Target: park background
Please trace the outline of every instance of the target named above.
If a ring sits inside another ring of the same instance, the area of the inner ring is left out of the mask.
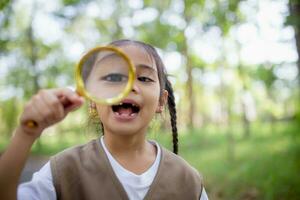
[[[155,46],[162,57],[174,87],[178,113],[179,147],[179,154],[200,171],[204,178],[205,186],[210,199],[300,199],[300,74],[299,52],[300,48],[300,0],[140,0],[119,1],[115,0],[14,0],[0,0],[0,152],[4,151],[14,130],[18,123],[18,118],[26,101],[40,89],[47,88],[74,86],[74,72],[75,64],[88,49],[117,39],[126,38],[144,41]],[[88,121],[88,106],[86,105],[70,115],[62,122],[48,129],[35,144],[25,170],[36,169],[52,155],[75,144],[81,144],[99,135]],[[172,142],[168,111],[154,118],[149,131],[149,137],[157,140],[171,150]]]

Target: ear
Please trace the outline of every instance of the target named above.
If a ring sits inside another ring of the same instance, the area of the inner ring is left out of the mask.
[[[96,105],[95,102],[91,101],[89,101],[89,108],[92,109],[96,109]]]
[[[158,106],[156,110],[156,113],[161,113],[163,110],[165,105],[166,105],[168,97],[168,91],[164,89],[162,93],[162,97],[161,95],[160,100]]]

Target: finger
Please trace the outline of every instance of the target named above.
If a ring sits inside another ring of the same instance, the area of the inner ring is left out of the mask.
[[[49,91],[43,92],[41,96],[48,108],[52,110],[53,118],[53,120],[58,120],[63,118],[64,116],[64,109],[62,104],[58,98],[51,92]]]
[[[68,88],[61,88],[57,89],[54,89],[53,92],[59,99],[62,103],[64,105],[64,109],[65,115],[69,112],[76,110],[78,108],[84,103],[85,99],[79,95],[74,91]]]
[[[54,89],[53,91],[55,95],[59,97],[63,97],[63,96],[67,98],[70,102],[75,103],[79,102],[83,102],[84,99],[75,92],[68,88],[60,88],[58,89]]]
[[[84,101],[84,98],[82,101],[74,103],[66,108],[65,111],[67,113],[71,112],[77,109],[82,105],[83,105]]]
[[[76,109],[81,106],[84,102],[84,98],[80,96],[75,92],[67,88],[63,88],[61,89],[56,90],[53,92],[57,95],[64,106],[65,114]]]
[[[47,125],[45,126],[52,124],[54,119],[54,114],[52,110],[49,107],[44,101],[42,97],[42,95],[37,95],[33,100],[33,107],[36,111],[41,117],[39,121],[43,123],[40,125]]]

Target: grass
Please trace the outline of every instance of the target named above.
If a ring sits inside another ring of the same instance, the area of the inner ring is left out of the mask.
[[[238,126],[227,128],[206,127],[205,129],[197,130],[180,136],[180,155],[186,159],[190,164],[199,170],[204,177],[205,185],[207,191],[209,195],[210,199],[264,199],[268,200],[279,199],[300,199],[300,135],[300,128],[297,124],[291,123],[278,123],[273,126],[266,124],[255,124],[251,126],[251,138],[244,138],[242,134],[242,127]],[[165,145],[170,148],[170,136],[165,133],[159,136],[156,135],[152,136]],[[228,133],[230,133],[232,139],[228,141]]]
[[[275,130],[265,129],[260,126],[254,126],[251,138],[247,139],[243,139],[240,134],[240,129],[235,129],[229,130],[233,136],[234,141],[229,143],[226,134],[221,131],[215,132],[197,131],[193,134],[186,135],[181,138],[181,154],[185,159],[199,170],[204,176],[208,192],[212,199],[300,199],[300,178],[299,174],[300,164],[299,158],[300,152],[300,145],[299,126],[289,123],[287,124],[280,124],[276,125]],[[229,149],[235,153],[229,153]]]
[[[297,124],[289,122],[278,123],[273,126],[266,124],[255,124],[251,126],[251,134],[250,138],[244,138],[242,134],[242,127],[237,125],[229,128],[210,126],[197,130],[181,134],[179,138],[180,145],[179,146],[180,155],[188,161],[193,166],[200,171],[204,178],[206,190],[209,195],[210,199],[229,199],[233,200],[244,199],[264,199],[268,200],[279,199],[300,199],[300,133],[300,128]],[[52,155],[70,146],[90,140],[92,136],[84,134],[74,134],[70,128],[69,132],[62,135],[51,134],[51,130],[40,139],[40,144],[36,143],[31,151],[34,154]],[[153,131],[149,134],[149,138],[157,140],[164,146],[171,149],[171,133],[158,133]],[[2,139],[0,141],[0,149],[4,149],[8,142]]]

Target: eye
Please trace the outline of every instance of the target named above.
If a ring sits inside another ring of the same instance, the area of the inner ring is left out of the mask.
[[[139,79],[137,80],[144,82],[154,82],[154,80],[151,80],[153,79],[146,77],[142,76],[137,78]]]
[[[101,80],[103,80],[111,82],[118,82],[127,81],[127,76],[123,75],[124,74],[115,73],[113,74],[109,74],[103,77],[101,77]]]

